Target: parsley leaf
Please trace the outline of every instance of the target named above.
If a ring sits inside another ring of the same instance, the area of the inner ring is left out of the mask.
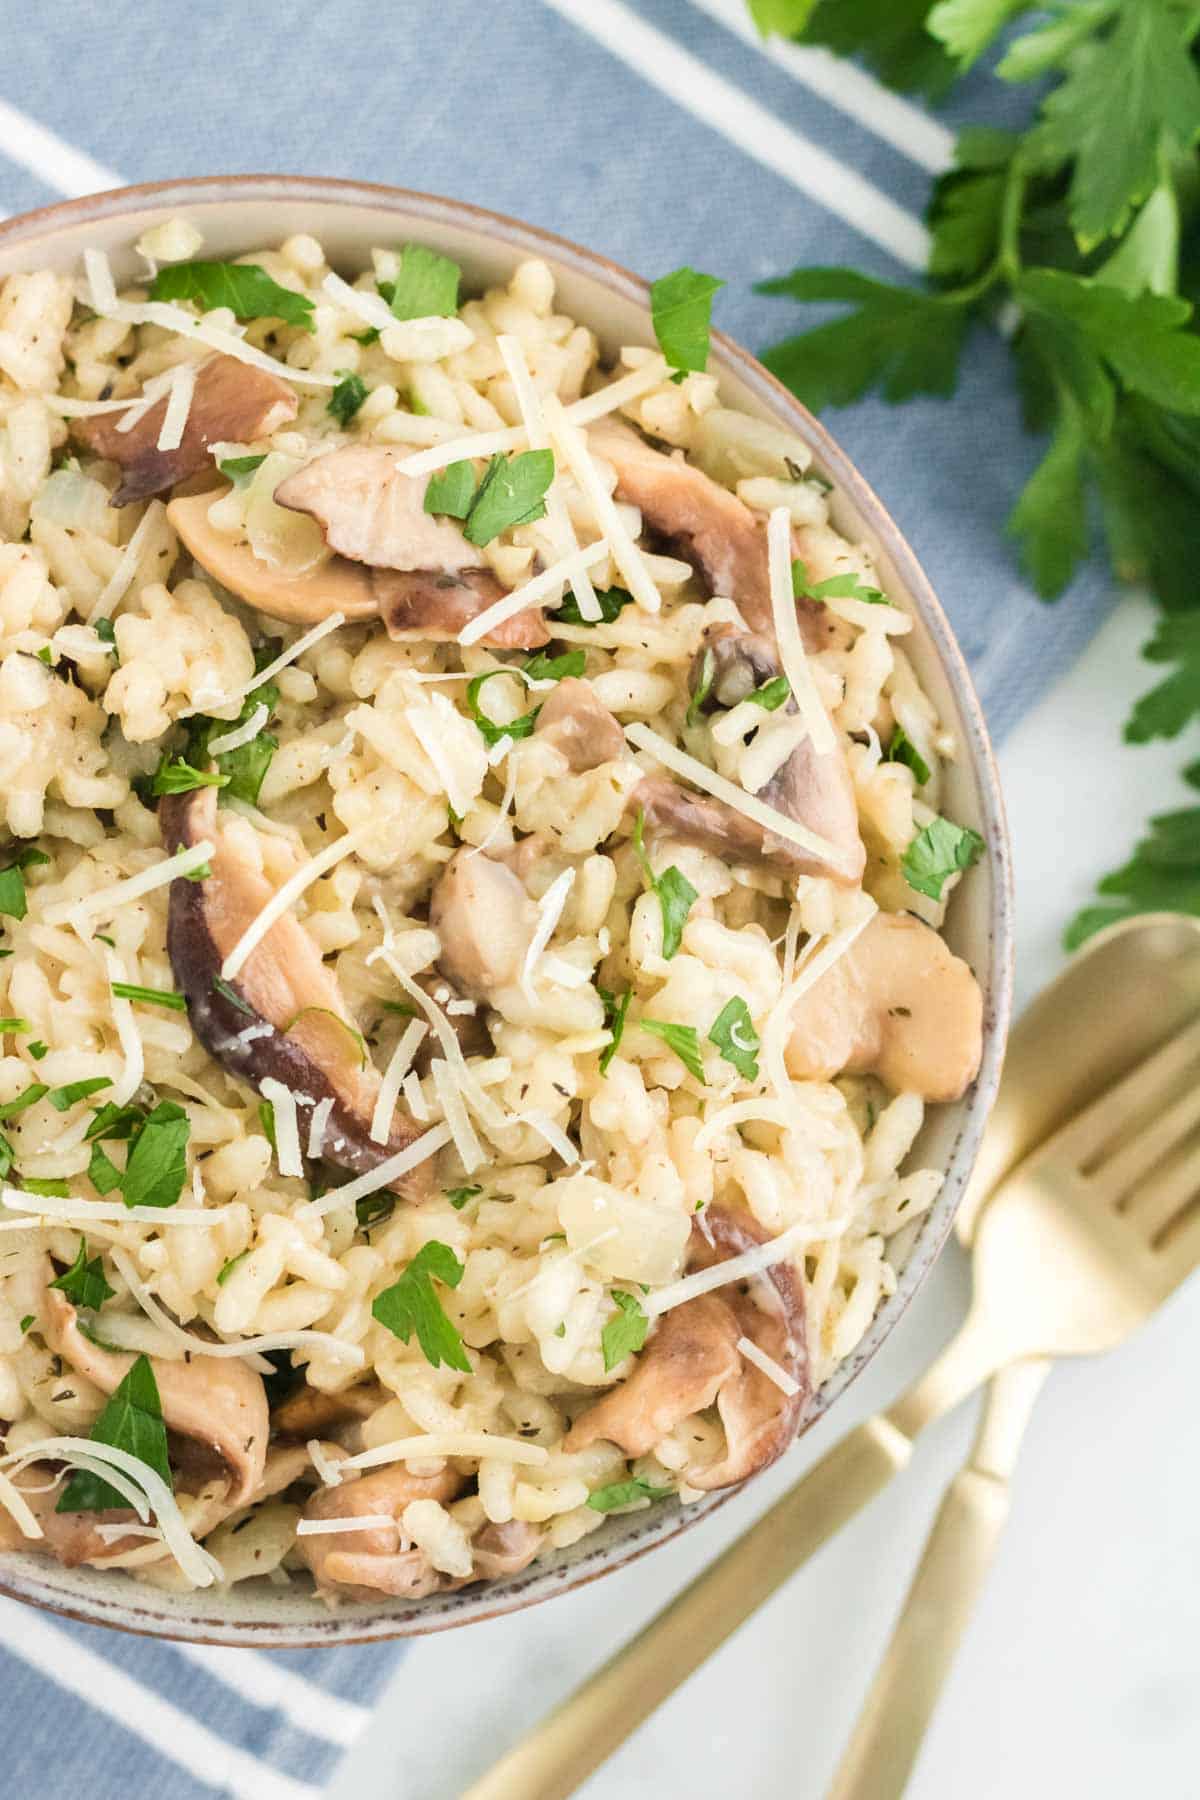
[[[660,1501],[671,1498],[675,1491],[672,1487],[655,1487],[640,1477],[633,1476],[624,1481],[613,1483],[597,1489],[590,1494],[585,1504],[594,1511],[605,1513],[628,1506],[640,1500]]]
[[[1178,297],[1145,293],[1133,295],[1101,281],[1055,270],[1031,270],[1022,277],[1016,289],[1017,301],[1031,312],[1073,329],[1111,366],[1132,393],[1142,394],[1161,407],[1184,413],[1200,413],[1200,337],[1184,329],[1191,317],[1191,304]]]
[[[168,1209],[177,1203],[187,1177],[186,1151],[190,1132],[190,1123],[186,1111],[175,1102],[163,1101],[158,1103],[145,1119],[133,1143],[121,1186],[122,1198],[126,1207],[144,1206]]]
[[[101,1256],[88,1260],[86,1239],[81,1236],[75,1260],[71,1267],[48,1285],[52,1288],[61,1290],[76,1307],[91,1311],[98,1311],[108,1299],[114,1297],[116,1292],[108,1283],[103,1272],[103,1261]]]
[[[433,1285],[434,1278],[451,1288],[457,1288],[465,1269],[451,1247],[432,1239],[421,1248],[397,1281],[377,1296],[372,1307],[372,1316],[406,1344],[415,1330],[422,1353],[433,1367],[447,1366],[469,1374],[472,1368],[460,1335],[447,1316]]]
[[[226,1260],[217,1275],[215,1283],[219,1286],[224,1286],[230,1277],[251,1252],[247,1250]]]
[[[1102,927],[1146,911],[1171,911],[1195,915],[1200,914],[1200,807],[1188,807],[1153,817],[1129,860],[1098,883],[1101,903],[1083,908],[1069,924],[1063,937],[1066,947],[1073,950]],[[1200,786],[1200,767],[1187,771],[1193,786]]]
[[[849,303],[855,310],[775,346],[761,357],[768,368],[814,410],[830,405],[846,405],[875,387],[893,404],[919,394],[947,395],[954,390],[968,321],[966,312],[940,295],[883,283],[844,268],[806,268],[757,284],[757,291],[807,302],[824,301]]]
[[[223,787],[228,785],[230,777],[217,771],[203,771],[194,768],[182,758],[172,760],[165,754],[151,778],[150,791],[155,796],[171,795],[189,792],[205,786]]]
[[[1200,612],[1167,615],[1160,623],[1154,635],[1141,654],[1148,660],[1157,663],[1174,663],[1178,665],[1164,680],[1137,701],[1125,729],[1126,741],[1133,743],[1145,743],[1157,738],[1175,738],[1200,712]]]
[[[901,859],[901,867],[910,887],[935,900],[941,900],[944,884],[953,874],[965,870],[978,860],[984,848],[984,839],[971,828],[959,826],[939,815],[915,835]]]
[[[506,738],[515,740],[529,737],[534,730],[540,706],[505,724],[496,723],[483,712],[479,703],[479,695],[486,682],[495,676],[516,673],[504,667],[485,671],[471,679],[466,690],[466,705],[486,744],[491,747]]]
[[[32,1083],[14,1098],[0,1105],[0,1122],[6,1122],[43,1098],[49,1091],[46,1083]]]
[[[126,1451],[158,1474],[169,1488],[173,1487],[168,1458],[167,1437],[158,1390],[150,1359],[140,1353],[110,1398],[89,1434],[92,1441]],[[127,1507],[127,1500],[98,1475],[79,1469],[71,1477],[57,1504],[56,1513],[67,1513]]]
[[[561,606],[549,616],[560,622],[587,627],[614,622],[624,608],[632,603],[632,596],[625,590],[618,587],[606,590],[596,590],[596,597],[600,607],[601,617],[597,620],[585,620],[579,610],[578,602],[572,591],[568,591]]]
[[[792,581],[793,595],[797,600],[804,599],[822,602],[829,598],[842,598],[855,600],[868,604],[887,603],[881,590],[865,585],[857,574],[851,571],[814,583],[809,578],[806,564],[798,558],[792,561]]]
[[[1016,13],[1027,9],[1028,0],[939,0],[930,13],[927,22],[928,31],[944,45],[948,53],[964,68],[970,66],[988,47],[1004,24]]]
[[[344,371],[333,390],[325,410],[344,427],[348,426],[367,398],[368,390],[365,381],[356,373]]]
[[[602,1328],[601,1343],[605,1372],[611,1372],[629,1355],[638,1353],[644,1346],[649,1327],[649,1321],[639,1300],[632,1293],[614,1288],[610,1296],[618,1310]]]
[[[683,929],[692,905],[698,897],[698,892],[674,864],[659,876],[655,875],[644,845],[644,810],[639,808],[634,827],[633,842],[647,885],[658,896],[662,922],[662,952],[665,959],[672,959],[680,948]]]
[[[211,740],[249,722],[262,706],[266,706],[269,718],[278,704],[280,690],[274,681],[262,683],[245,696],[236,721],[220,720],[204,717],[194,720],[187,744],[188,759],[195,765],[215,760],[225,794],[257,806],[262,783],[278,745],[278,740],[265,727],[239,748],[221,753],[213,760],[207,748]],[[276,641],[257,647],[255,654],[256,672],[265,668],[278,651]]]
[[[461,1211],[470,1201],[484,1192],[483,1187],[479,1185],[469,1185],[445,1191],[446,1197],[456,1211]]]
[[[19,851],[9,864],[0,870],[0,913],[20,920],[26,916],[27,908],[26,891],[23,870],[32,866],[48,863],[50,859],[45,853],[35,847],[27,846]]]
[[[708,1041],[716,1046],[724,1060],[748,1081],[757,1081],[759,1070],[756,1054],[760,1041],[756,1032],[748,1005],[741,996],[735,996],[725,1006],[714,1021],[708,1033]]]
[[[711,646],[706,646],[702,653],[685,719],[685,725],[689,728],[693,728],[700,722],[704,708],[712,689],[716,674],[716,658]]]
[[[653,328],[660,347],[670,366],[680,373],[706,370],[709,353],[713,294],[725,283],[718,278],[697,271],[686,265],[652,283],[650,291]]]
[[[667,1021],[652,1020],[644,1017],[637,1022],[641,1029],[662,1039],[683,1064],[690,1074],[702,1083],[706,1081],[696,1028]]]
[[[492,458],[480,482],[463,527],[464,534],[473,545],[483,547],[505,530],[541,519],[545,513],[544,497],[554,477],[555,465],[553,450],[528,450],[508,457],[501,454]]]
[[[560,681],[567,678],[577,678],[583,676],[586,666],[586,650],[575,649],[554,657],[541,652],[531,656],[524,665],[524,674],[531,681]]]
[[[455,315],[458,310],[458,294],[461,269],[455,262],[421,245],[408,242],[401,250],[398,274],[394,283],[381,283],[380,288],[394,316],[399,320]]]
[[[432,474],[427,485],[424,500],[424,511],[428,514],[440,514],[462,519],[467,518],[475,493],[476,485],[474,468],[469,460],[459,460]]]
[[[313,321],[314,301],[279,284],[258,265],[209,261],[195,261],[169,265],[159,270],[150,288],[152,301],[195,301],[205,313],[221,306],[230,309],[239,320],[265,317],[278,319],[311,333],[316,329]]]
[[[748,702],[756,705],[767,711],[775,711],[789,699],[791,692],[790,682],[786,676],[781,674],[764,682],[760,687],[746,697]]]
[[[885,760],[904,764],[913,772],[918,786],[924,786],[931,778],[931,770],[902,727],[897,724],[885,753]]]
[[[904,91],[921,91],[936,100],[946,89],[955,76],[955,63],[926,27],[931,0],[816,0],[810,16],[796,34],[805,42],[818,43],[846,55],[861,55],[888,86]]]
[[[75,1103],[111,1085],[111,1078],[102,1077],[84,1079],[52,1089],[47,1096],[51,1105],[59,1112],[66,1112]]]
[[[226,459],[218,464],[218,470],[236,485],[241,485],[257,470],[266,459],[267,452]]]
[[[597,989],[602,1000],[605,1016],[605,1025],[612,1033],[611,1042],[604,1048],[599,1061],[599,1069],[602,1076],[606,1075],[623,1037],[627,1017],[633,994],[632,988],[627,989],[619,998],[611,992],[602,988]]]
[[[88,1170],[88,1178],[101,1196],[105,1196],[121,1187],[122,1173],[108,1156],[99,1143],[94,1143],[91,1152]]]

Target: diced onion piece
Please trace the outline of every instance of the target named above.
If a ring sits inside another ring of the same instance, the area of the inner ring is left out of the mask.
[[[122,906],[179,877],[188,875],[202,867],[214,853],[214,845],[207,840],[180,851],[134,876],[80,898],[52,903],[44,910],[43,919],[46,924],[81,923],[96,917],[109,917]]]
[[[474,644],[505,620],[543,600],[582,571],[604,560],[609,554],[609,545],[603,539],[572,553],[501,598],[471,620],[458,634],[458,642],[465,647]]]
[[[241,748],[255,738],[269,720],[269,708],[260,702],[253,710],[247,721],[235,729],[211,738],[206,747],[207,754],[214,758]]]
[[[439,1058],[432,1061],[431,1070],[435,1091],[446,1122],[452,1134],[456,1150],[467,1174],[472,1173],[485,1159],[484,1152],[470,1121],[460,1088],[448,1063]]]
[[[843,853],[833,844],[797,821],[769,806],[675,746],[640,721],[625,727],[626,739],[637,748],[645,750],[666,767],[776,836],[796,844],[813,855],[835,866],[840,866],[844,860]]]
[[[590,504],[599,527],[608,541],[612,555],[633,597],[644,610],[654,613],[662,611],[661,595],[643,556],[626,526],[615,503],[605,488],[591,456],[584,434],[568,417],[557,397],[547,396],[543,409],[555,448],[561,451],[577,482]]]
[[[448,1431],[395,1440],[346,1458],[339,1466],[342,1471],[372,1469],[398,1461],[438,1457],[467,1457],[477,1459],[489,1458],[533,1466],[543,1466],[550,1460],[546,1448],[514,1438],[495,1436],[485,1432]]]
[[[304,1173],[299,1134],[299,1122],[296,1095],[275,1077],[267,1077],[262,1080],[260,1088],[263,1097],[273,1109],[277,1164],[281,1175],[289,1177],[302,1177]]]
[[[575,869],[569,868],[558,876],[538,903],[538,922],[525,955],[520,980],[521,989],[531,1004],[537,1004],[533,982],[538,963],[560,919],[575,879]]]
[[[116,952],[106,948],[105,959],[109,976],[111,1012],[125,1062],[120,1081],[114,1086],[111,1096],[113,1103],[122,1107],[130,1102],[140,1086],[144,1076],[144,1049],[132,1003],[114,992],[112,984],[126,980],[126,972]]]
[[[550,441],[540,402],[520,340],[510,335],[502,334],[497,337],[497,344],[514,389],[530,446],[534,450],[547,448]],[[580,548],[559,484],[558,466],[545,498],[547,523],[559,555],[564,558]],[[583,620],[594,622],[602,618],[600,603],[588,575],[582,568],[572,579],[571,585]]]
[[[435,1154],[452,1139],[448,1125],[440,1124],[426,1132],[405,1149],[349,1183],[332,1191],[313,1203],[313,1211],[319,1215],[338,1210],[382,1189]]]
[[[394,1049],[381,1081],[369,1131],[372,1141],[385,1145],[389,1139],[392,1119],[402,1083],[411,1066],[415,1054],[429,1027],[424,1021],[413,1019],[409,1023]]]
[[[800,633],[792,580],[792,559],[791,514],[785,506],[772,510],[768,520],[768,550],[770,589],[773,620],[782,666],[814,747],[820,755],[834,751],[836,740],[832,722],[817,691]]]
[[[788,1397],[793,1397],[800,1392],[800,1386],[785,1368],[764,1352],[751,1340],[744,1336],[737,1341],[736,1348],[745,1359],[751,1363]]]
[[[169,452],[178,449],[182,442],[194,395],[196,382],[196,365],[182,362],[173,371],[168,400],[156,445],[159,452]]]
[[[277,920],[284,916],[308,887],[356,849],[373,827],[368,823],[345,833],[314,856],[291,876],[251,921],[222,963],[221,976],[226,982],[233,979]]]

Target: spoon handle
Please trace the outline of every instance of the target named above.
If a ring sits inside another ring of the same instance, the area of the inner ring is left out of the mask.
[[[1009,1481],[1028,1419],[1051,1365],[1048,1360],[1036,1359],[1005,1368],[992,1380],[971,1457],[948,1487],[899,1617],[826,1800],[901,1800],[962,1636],[987,1579],[1009,1512]]]

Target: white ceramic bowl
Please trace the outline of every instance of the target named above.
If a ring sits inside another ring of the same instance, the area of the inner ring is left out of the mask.
[[[960,760],[947,777],[946,810],[985,835],[987,855],[955,896],[946,936],[979,977],[985,1001],[983,1062],[978,1080],[962,1102],[935,1110],[918,1143],[921,1162],[947,1170],[943,1190],[904,1250],[897,1290],[881,1307],[861,1343],[816,1395],[805,1425],[822,1414],[878,1351],[947,1239],[996,1092],[1010,1008],[1012,915],[1008,836],[995,764],[976,694],[947,620],[911,550],[871,488],[805,408],[737,344],[715,333],[713,361],[725,404],[777,421],[812,444],[816,466],[834,485],[833,521],[850,537],[871,545],[889,591],[914,614],[917,627],[906,645],[926,691],[961,745]],[[184,213],[203,230],[207,256],[231,257],[299,231],[313,232],[342,271],[358,271],[371,245],[420,240],[463,265],[468,290],[506,279],[518,259],[535,254],[554,267],[562,308],[592,327],[609,353],[626,343],[653,343],[645,283],[608,260],[534,228],[459,202],[372,185],[304,177],[245,176],[150,184],[68,202],[0,223],[0,275],[40,267],[75,269],[87,245],[109,251],[119,278],[138,272],[132,246],[144,229]],[[262,1647],[313,1646],[428,1633],[529,1606],[616,1569],[700,1521],[727,1497],[717,1494],[684,1510],[673,1503],[609,1520],[601,1530],[509,1581],[412,1602],[384,1599],[329,1611],[315,1595],[252,1582],[224,1592],[167,1595],[115,1572],[62,1568],[45,1558],[20,1555],[0,1559],[0,1592],[84,1620],[154,1635]]]

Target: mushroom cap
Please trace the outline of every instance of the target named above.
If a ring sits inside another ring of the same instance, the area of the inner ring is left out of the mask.
[[[624,756],[626,749],[624,734],[618,721],[597,697],[590,682],[567,676],[559,682],[540,708],[534,734],[547,740],[564,756],[572,773],[584,773]]]
[[[340,611],[348,621],[376,617],[379,608],[368,571],[359,565],[334,558],[300,574],[281,571],[256,556],[245,539],[236,539],[215,530],[209,519],[209,508],[224,494],[214,491],[172,500],[167,506],[167,519],[195,560],[222,586],[260,612],[289,623],[312,625]]]
[[[490,1000],[498,990],[517,980],[537,923],[537,910],[517,875],[507,866],[483,854],[460,849],[446,866],[433,888],[430,903],[430,923],[442,943],[437,965],[461,993],[477,1000]]]

